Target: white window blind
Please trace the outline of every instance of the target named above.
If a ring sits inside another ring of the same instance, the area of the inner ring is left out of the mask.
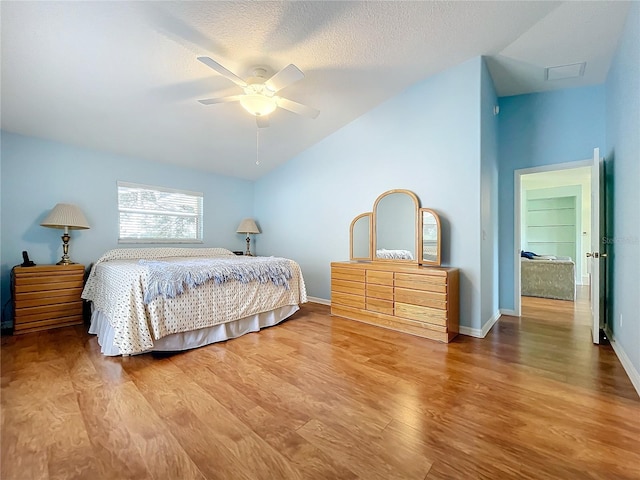
[[[161,187],[122,182],[117,182],[118,192],[119,226],[119,243],[201,243],[203,236],[203,193],[179,190]]]

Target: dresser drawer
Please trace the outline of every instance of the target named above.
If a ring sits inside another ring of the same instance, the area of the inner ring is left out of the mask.
[[[393,300],[393,287],[389,286],[372,284],[366,283],[366,293],[367,297],[369,297],[387,300]]]
[[[332,305],[336,304],[339,305],[343,305],[363,309],[365,308],[365,297],[346,293],[336,292],[332,292],[332,296],[331,301]]]
[[[373,298],[366,298],[366,310],[385,314],[390,315],[394,315],[394,305],[393,301],[388,300],[384,300]]]
[[[346,280],[332,279],[331,284],[331,288],[332,292],[344,293],[348,293],[358,295],[365,295],[365,284],[361,282],[358,282]]]
[[[447,301],[446,294],[426,291],[401,288],[394,288],[394,298],[396,302],[429,307],[446,310],[447,306]]]
[[[438,309],[416,305],[395,302],[395,314],[396,316],[438,325],[447,326],[447,314],[445,310]]]
[[[396,273],[394,283],[395,287],[400,287],[418,290],[428,291],[442,293],[446,293],[447,284],[447,280],[445,276],[440,276],[420,275],[414,274]]]
[[[348,268],[332,267],[332,273],[331,275],[332,279],[354,281],[361,282],[365,282],[365,271],[362,269],[352,269]]]
[[[375,284],[393,286],[393,272],[370,270],[366,270],[366,282],[368,283]]]

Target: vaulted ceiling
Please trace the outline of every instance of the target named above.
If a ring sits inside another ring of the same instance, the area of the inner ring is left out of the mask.
[[[486,2],[360,2],[356,1],[280,2],[4,2],[0,2],[2,52],[1,90],[2,128],[8,131],[139,158],[175,164],[248,179],[257,179],[414,83],[481,54],[486,57],[498,94],[503,96],[604,83],[628,9],[629,2],[536,2],[514,1]],[[210,57],[243,79],[251,76],[255,67],[263,67],[268,77],[292,62],[305,73],[305,78],[282,89],[278,94],[321,110],[314,120],[278,108],[270,117],[270,127],[258,130],[260,166],[256,166],[256,120],[236,102],[204,106],[196,100],[243,93],[241,88],[196,59],[202,55]],[[586,62],[582,77],[545,81],[545,68]]]

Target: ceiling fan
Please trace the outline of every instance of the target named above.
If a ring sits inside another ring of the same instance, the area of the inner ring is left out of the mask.
[[[261,128],[269,126],[268,115],[279,107],[297,114],[315,119],[319,114],[319,110],[274,94],[282,89],[304,78],[304,73],[291,63],[269,78],[265,78],[266,70],[260,67],[254,68],[253,76],[245,81],[209,57],[202,56],[197,59],[242,88],[245,93],[237,95],[199,100],[204,105],[239,101],[244,109],[256,117],[257,125]]]

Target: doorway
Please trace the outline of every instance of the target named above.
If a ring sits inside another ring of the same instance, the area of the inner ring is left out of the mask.
[[[514,230],[514,283],[514,310],[519,317],[522,313],[522,270],[521,251],[530,252],[540,255],[573,260],[575,291],[589,282],[588,264],[586,260],[586,253],[590,248],[591,221],[590,217],[591,199],[591,170],[592,160],[579,161],[518,170],[514,171]],[[564,290],[568,291],[571,273],[563,272],[565,276],[569,275],[569,280],[565,280]],[[564,293],[565,299],[569,299],[568,293]],[[544,291],[535,295],[545,295]]]

